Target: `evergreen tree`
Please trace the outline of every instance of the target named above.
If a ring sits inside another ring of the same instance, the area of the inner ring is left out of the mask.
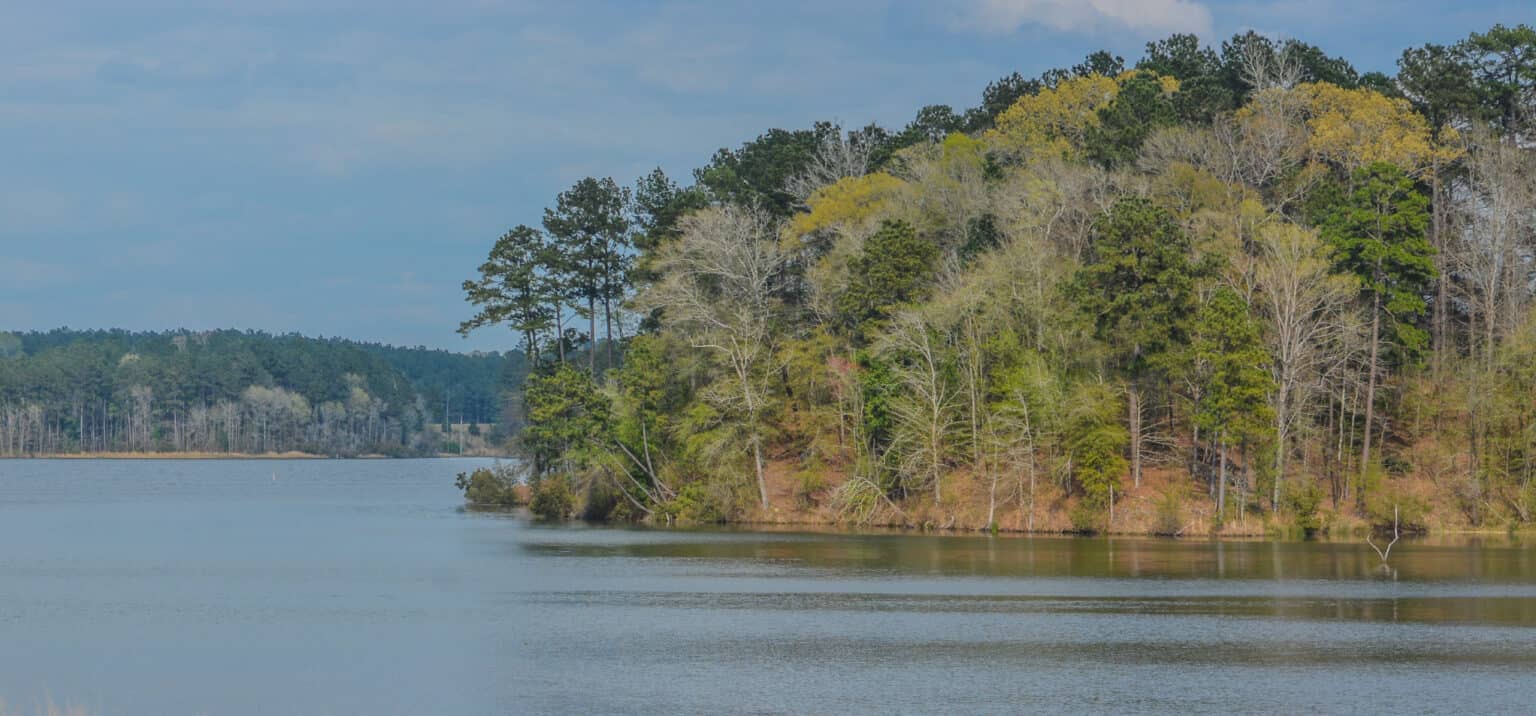
[[[1194,364],[1204,367],[1200,402],[1195,417],[1196,424],[1216,442],[1220,464],[1218,490],[1218,519],[1223,512],[1227,479],[1228,450],[1234,442],[1246,452],[1272,433],[1274,414],[1269,399],[1274,390],[1274,381],[1268,369],[1269,355],[1262,341],[1260,329],[1246,301],[1232,289],[1224,287],[1217,290],[1200,308],[1194,322],[1196,327],[1191,346]]]
[[[1370,355],[1367,369],[1366,418],[1361,454],[1361,469],[1369,468],[1377,391],[1384,343],[1390,341],[1400,360],[1412,360],[1424,347],[1428,334],[1414,323],[1426,312],[1425,293],[1437,274],[1433,259],[1434,251],[1426,239],[1427,199],[1415,189],[1414,183],[1399,167],[1378,163],[1357,170],[1353,176],[1354,190],[1331,214],[1323,227],[1323,235],[1335,248],[1335,269],[1358,276],[1370,317]]]
[[[555,207],[545,210],[544,226],[555,240],[551,247],[558,251],[567,270],[574,297],[585,302],[585,315],[588,319],[588,372],[596,375],[597,315],[600,303],[604,314],[609,367],[614,363],[612,328],[614,304],[622,299],[627,286],[627,269],[629,258],[629,224],[627,213],[630,198],[628,190],[620,187],[610,178],[599,180],[588,177],[579,181],[570,189],[557,195]]]
[[[549,247],[542,233],[531,227],[519,225],[502,236],[494,245],[486,262],[479,267],[481,278],[477,281],[464,281],[463,286],[468,302],[481,308],[474,317],[460,324],[459,332],[466,336],[473,330],[484,326],[505,323],[522,336],[524,351],[534,363],[538,361],[538,336],[552,326],[554,317],[550,297],[546,292],[547,285],[540,276]]]
[[[910,224],[900,220],[883,222],[878,231],[866,240],[861,254],[850,261],[848,287],[836,303],[848,328],[857,328],[868,322],[887,318],[892,307],[919,300],[926,296],[935,275],[939,249],[934,243],[919,236]]]
[[[1118,201],[1107,215],[1095,223],[1090,261],[1078,271],[1071,290],[1080,307],[1093,321],[1096,336],[1110,347],[1117,365],[1130,380],[1128,405],[1133,479],[1139,487],[1141,470],[1141,382],[1151,374],[1165,370],[1170,352],[1187,342],[1188,320],[1195,310],[1195,284],[1204,271],[1190,259],[1190,241],[1168,211],[1143,198],[1128,198]]]
[[[530,375],[525,382],[523,396],[527,421],[520,438],[521,446],[532,461],[535,474],[548,474],[558,465],[566,475],[582,466],[591,456],[595,447],[601,445],[609,429],[609,403],[590,376],[563,362]]]

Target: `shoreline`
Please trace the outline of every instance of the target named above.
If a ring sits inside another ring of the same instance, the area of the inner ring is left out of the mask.
[[[1317,534],[1306,538],[1290,534],[1255,532],[1203,533],[1173,535],[1139,531],[1119,531],[1084,533],[1043,530],[1026,531],[1005,529],[995,531],[952,528],[923,528],[880,525],[851,525],[817,522],[781,522],[735,521],[703,524],[611,523],[589,523],[596,526],[656,530],[739,532],[761,534],[828,534],[954,537],[1103,539],[1129,538],[1186,542],[1310,542],[1365,545],[1363,531],[1351,530]],[[1447,528],[1402,535],[1402,542],[1422,543],[1444,540],[1465,540],[1485,538],[1497,538],[1512,542],[1536,534],[1536,530],[1451,529]]]

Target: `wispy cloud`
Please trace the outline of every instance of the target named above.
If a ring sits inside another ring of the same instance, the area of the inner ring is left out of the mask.
[[[1005,34],[1013,32],[1026,25],[1035,25],[1062,32],[1092,33],[1101,31],[1124,30],[1152,35],[1186,32],[1205,35],[1211,32],[1213,24],[1211,12],[1204,4],[1190,0],[967,0],[969,6],[963,13],[959,23],[962,28]]]

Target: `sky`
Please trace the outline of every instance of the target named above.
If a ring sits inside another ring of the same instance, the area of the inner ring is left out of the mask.
[[[491,327],[461,339],[454,328],[472,313],[460,290],[499,234],[519,223],[537,224],[554,195],[584,176],[611,176],[625,185],[657,165],[683,180],[719,147],[738,145],[771,127],[802,128],[820,119],[900,128],[925,104],[975,105],[986,83],[1015,70],[1029,77],[1105,48],[1134,62],[1147,41],[1190,31],[1213,43],[1245,30],[1309,41],[1365,70],[1391,71],[1401,49],[1530,19],[1527,2],[1111,0],[775,0],[771,2],[439,0],[0,0],[0,330],[118,327],[139,330],[233,328],[302,333],[466,351],[512,348],[512,333]]]

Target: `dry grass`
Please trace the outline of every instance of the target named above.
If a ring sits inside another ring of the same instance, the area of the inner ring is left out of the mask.
[[[988,530],[988,481],[961,468],[945,476],[942,503],[934,504],[930,493],[916,494],[897,505],[902,512],[887,508],[877,511],[869,521],[856,525],[846,522],[829,503],[836,490],[848,477],[835,466],[824,471],[821,488],[812,504],[801,503],[796,493],[797,467],[794,460],[781,454],[768,462],[766,473],[772,507],[768,511],[752,510],[740,521],[763,526],[790,525],[917,529],[971,534]],[[1113,535],[1168,535],[1170,523],[1177,523],[1176,537],[1259,538],[1291,529],[1290,516],[1253,513],[1230,514],[1218,528],[1213,503],[1202,484],[1194,483],[1180,468],[1148,467],[1141,485],[1116,494],[1114,518],[1100,528]],[[1068,533],[1074,529],[1070,515],[1078,501],[1045,478],[1037,480],[1033,512],[1007,494],[1014,489],[1016,476],[1009,476],[1001,486],[994,521],[999,532]],[[1431,533],[1466,532],[1470,527],[1444,504],[1449,500],[1430,475],[1415,474],[1393,479],[1393,489],[1400,494],[1415,496],[1434,507],[1428,521]],[[1335,508],[1326,499],[1320,513],[1328,530],[1336,534],[1354,534],[1366,530],[1369,522],[1345,504]]]

